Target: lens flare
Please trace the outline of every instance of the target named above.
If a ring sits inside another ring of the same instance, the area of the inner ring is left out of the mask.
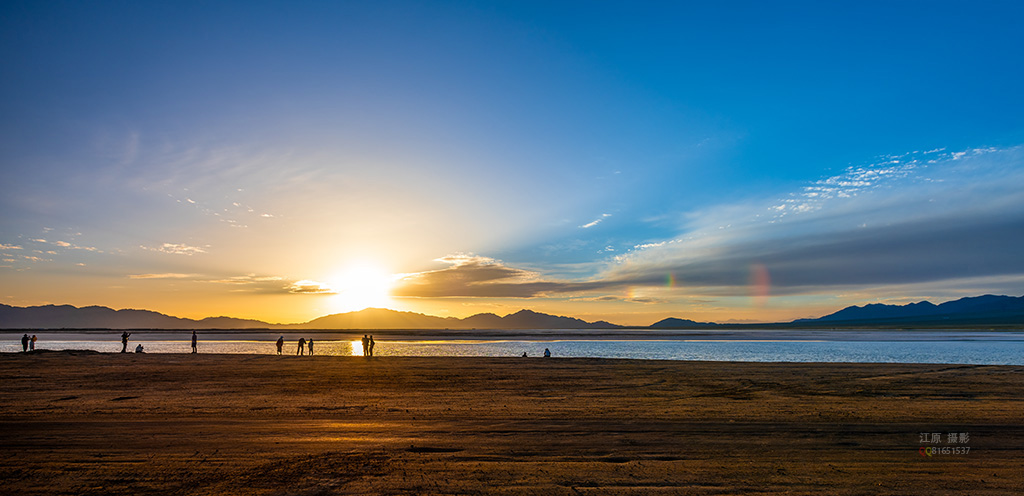
[[[770,287],[771,285],[769,272],[763,264],[753,264],[750,269],[750,291],[754,306],[758,308],[764,307],[770,295]]]

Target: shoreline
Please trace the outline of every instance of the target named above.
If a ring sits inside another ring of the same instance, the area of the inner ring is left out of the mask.
[[[901,493],[1007,494],[1024,492],[1024,475],[1019,471],[1020,447],[1024,445],[1024,366],[726,362],[566,358],[542,359],[462,357],[280,357],[272,355],[37,353],[0,355],[0,440],[7,449],[0,466],[6,489],[21,494],[558,494],[822,494]],[[970,448],[969,454],[921,455],[924,448]],[[940,433],[939,443],[921,444],[922,433]],[[948,433],[965,434],[965,443],[946,443]]]
[[[0,329],[0,341],[19,339],[21,334],[68,335],[116,335],[126,331],[143,335],[159,335],[189,340],[192,330],[203,336],[250,336],[265,335],[267,340],[275,340],[271,336],[299,337],[308,335],[355,339],[364,334],[371,334],[388,341],[414,340],[463,341],[532,340],[657,341],[698,340],[702,338],[722,340],[747,340],[754,337],[763,340],[787,339],[801,341],[815,338],[838,341],[847,340],[873,340],[879,337],[896,335],[906,338],[924,338],[935,336],[961,335],[965,337],[989,335],[1024,335],[1024,326],[999,328],[876,328],[868,327],[846,328],[704,329],[476,329],[468,330],[410,329],[180,329]]]
[[[258,357],[278,357],[275,359],[318,360],[364,360],[368,361],[397,360],[476,360],[520,361],[527,360],[610,362],[651,362],[655,363],[674,362],[715,365],[733,364],[744,365],[780,365],[839,366],[843,365],[866,366],[906,365],[911,366],[984,367],[1007,367],[1020,370],[1024,364],[1003,364],[940,362],[820,362],[719,360],[639,358],[629,357],[598,357],[560,356],[544,357],[540,355],[518,356],[494,356],[456,355],[446,356],[380,355],[369,357],[358,355],[335,355],[320,353],[313,355],[300,355],[285,352],[278,356],[275,352],[261,353],[161,352],[143,352],[145,353],[100,351],[88,349],[38,349],[25,352],[0,352],[0,356],[51,356],[55,355],[76,356],[100,355],[105,356],[145,357],[149,356],[164,357],[202,357],[229,358],[237,360],[245,360]]]

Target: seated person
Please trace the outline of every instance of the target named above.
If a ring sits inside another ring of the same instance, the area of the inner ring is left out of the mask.
[[[142,344],[141,343],[137,345],[135,349],[135,353],[144,353],[144,349]]]

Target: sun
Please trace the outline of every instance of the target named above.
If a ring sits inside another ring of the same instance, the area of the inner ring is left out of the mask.
[[[367,263],[357,263],[349,266],[327,281],[329,285],[336,293],[332,298],[332,306],[335,311],[342,312],[356,311],[372,307],[388,307],[394,304],[390,294],[391,289],[397,277],[375,265]]]

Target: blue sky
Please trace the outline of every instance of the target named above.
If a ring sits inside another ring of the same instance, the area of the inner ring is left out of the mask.
[[[1021,4],[1014,2],[733,2],[723,3],[507,2],[5,2],[0,9],[0,53],[5,61],[0,100],[1,301],[10,304],[70,303],[147,308],[190,317],[222,314],[296,322],[347,308],[336,280],[353,265],[370,265],[397,277],[388,306],[436,314],[504,313],[523,308],[643,325],[669,316],[710,320],[777,320],[820,315],[852,303],[943,299],[989,292],[1024,294],[1024,270],[1014,249],[1024,237],[1024,187]]]

